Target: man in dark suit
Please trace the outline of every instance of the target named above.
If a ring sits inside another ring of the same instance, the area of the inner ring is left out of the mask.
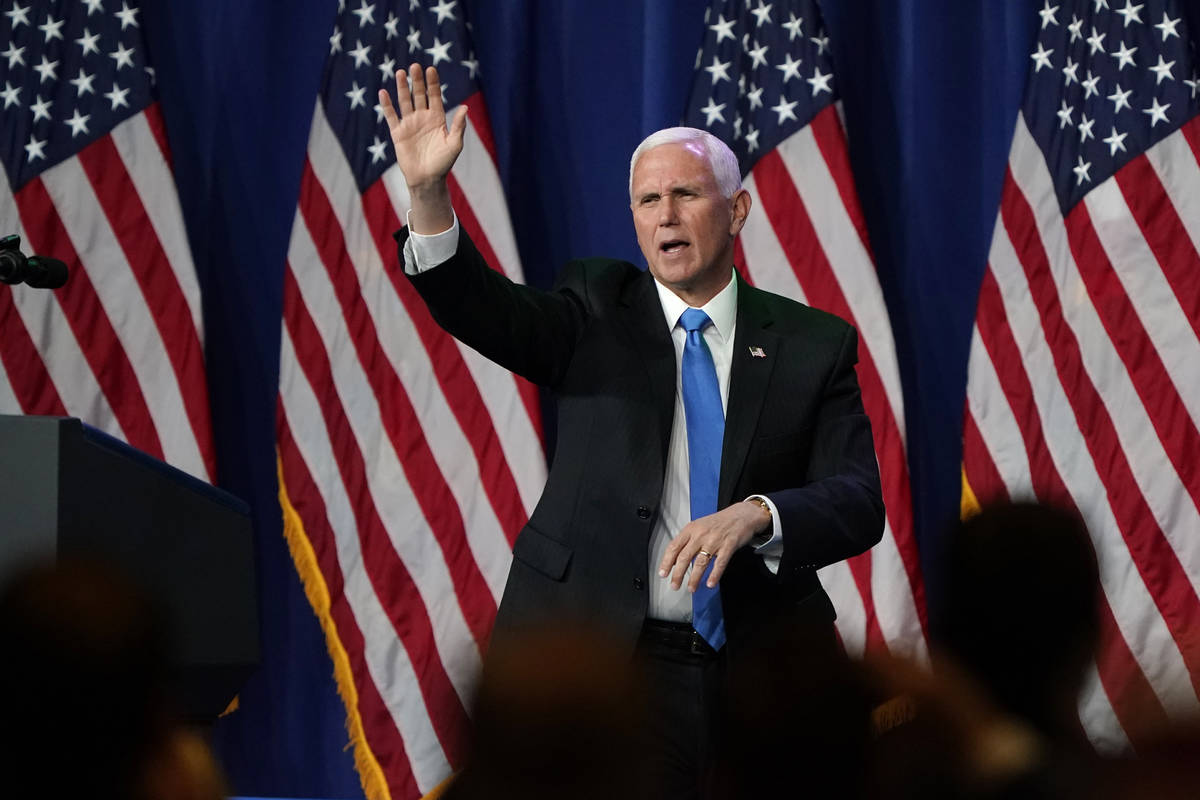
[[[854,372],[857,343],[854,329],[838,318],[744,284],[733,268],[734,241],[751,208],[732,152],[709,134],[691,129],[669,129],[650,136],[634,153],[629,187],[634,224],[649,273],[625,262],[598,259],[568,263],[552,293],[516,285],[488,268],[453,215],[445,178],[462,147],[465,108],[446,126],[435,69],[397,72],[398,115],[384,91],[380,98],[412,202],[407,229],[397,234],[406,270],[441,326],[486,356],[556,393],[559,436],[547,485],[529,523],[519,535],[491,647],[515,627],[563,617],[605,628],[649,658],[662,713],[671,769],[684,776],[697,774],[708,747],[704,736],[715,669],[763,630],[797,620],[832,637],[833,609],[815,570],[869,549],[882,535],[883,509],[871,436]]]

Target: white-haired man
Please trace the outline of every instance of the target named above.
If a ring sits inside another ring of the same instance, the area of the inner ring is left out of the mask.
[[[406,271],[439,323],[453,335],[509,369],[555,391],[559,434],[547,486],[519,539],[490,646],[497,648],[509,630],[525,625],[566,620],[603,627],[645,657],[652,677],[653,721],[662,750],[655,771],[676,774],[665,796],[696,797],[696,776],[703,774],[717,675],[759,633],[789,619],[807,622],[832,635],[833,609],[816,576],[816,569],[862,552],[882,536],[883,509],[871,436],[854,372],[857,342],[853,328],[835,317],[749,286],[734,271],[734,242],[752,208],[732,151],[706,132],[679,127],[652,134],[632,155],[630,175],[631,215],[649,273],[625,262],[600,259],[570,262],[551,293],[515,285],[488,268],[454,218],[445,178],[462,148],[465,108],[446,126],[435,68],[397,72],[398,115],[385,91],[379,96],[412,201],[407,229],[397,234]]]

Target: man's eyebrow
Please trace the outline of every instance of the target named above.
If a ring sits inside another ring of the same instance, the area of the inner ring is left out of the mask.
[[[635,196],[639,197],[654,196],[658,196],[664,193],[668,193],[689,192],[696,193],[701,191],[701,185],[697,182],[680,181],[667,187],[663,190],[655,189],[648,189],[639,193],[635,191]]]
[[[696,195],[703,194],[703,181],[696,180],[692,181],[680,181],[661,189],[649,189],[639,192],[635,190],[632,196],[637,202],[660,197],[664,194],[676,195],[681,194],[692,194]]]

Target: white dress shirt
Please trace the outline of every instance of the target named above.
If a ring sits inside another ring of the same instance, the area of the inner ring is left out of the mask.
[[[648,614],[649,618],[672,621],[691,621],[691,595],[686,589],[686,579],[679,590],[672,589],[668,578],[660,578],[657,573],[658,566],[669,543],[691,519],[689,461],[685,412],[682,396],[682,356],[687,332],[677,323],[689,305],[656,279],[655,284],[675,349],[676,381],[675,403],[661,503],[650,541],[650,591]],[[737,310],[737,283],[732,275],[726,287],[701,308],[713,323],[702,330],[702,336],[712,356],[717,376],[723,412],[727,409]],[[782,550],[782,537],[777,510],[769,498],[763,497],[771,509],[773,530],[771,538],[756,549],[769,569],[776,574]]]
[[[648,617],[660,620],[690,622],[692,614],[691,594],[686,590],[686,579],[679,590],[672,590],[668,579],[658,577],[658,565],[668,544],[691,519],[689,469],[685,415],[681,384],[681,362],[686,333],[678,323],[680,316],[689,306],[671,290],[655,280],[666,324],[670,329],[676,356],[676,383],[675,404],[661,504],[650,540],[648,585],[650,589]],[[729,284],[701,308],[713,322],[701,332],[712,355],[717,374],[723,411],[727,408],[737,309],[737,283],[732,274]],[[451,226],[446,232],[430,235],[410,233],[403,250],[404,268],[407,274],[416,274],[435,267],[451,258],[458,248],[459,225],[456,215]],[[755,495],[762,498],[770,507],[772,518],[772,536],[764,543],[755,549],[772,573],[777,573],[783,546],[781,526],[777,509],[768,497]]]

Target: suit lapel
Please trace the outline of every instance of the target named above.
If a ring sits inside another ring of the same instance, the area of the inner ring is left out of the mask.
[[[718,496],[719,508],[732,502],[732,493],[745,461],[755,431],[767,388],[779,349],[779,336],[768,329],[773,322],[757,290],[744,282],[739,274],[737,323],[732,357]]]
[[[676,381],[676,367],[674,346],[664,320],[662,307],[653,278],[647,270],[633,285],[623,301],[624,328],[629,335],[633,351],[637,353],[646,369],[653,396],[653,407],[658,428],[661,460],[665,466],[674,410]]]

